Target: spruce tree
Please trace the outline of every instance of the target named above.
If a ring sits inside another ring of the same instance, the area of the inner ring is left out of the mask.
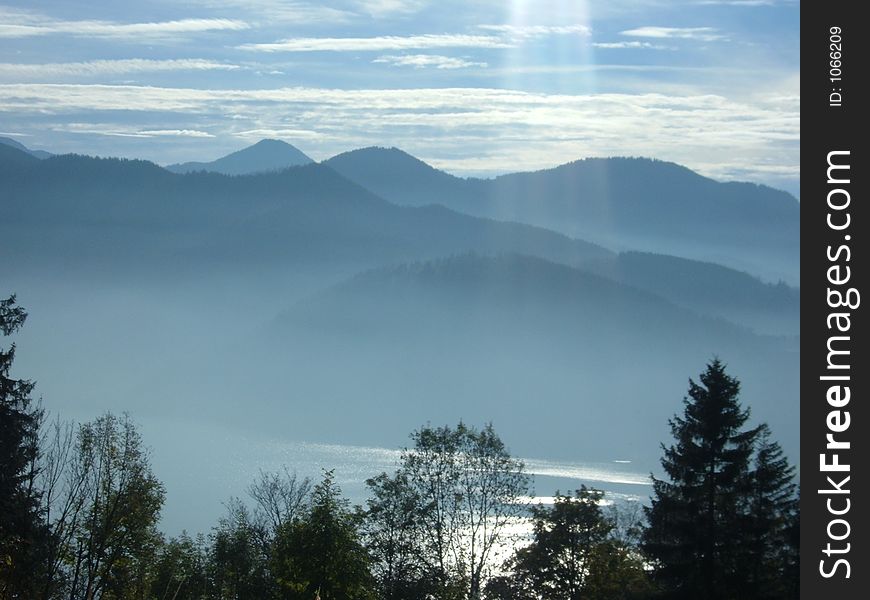
[[[42,412],[32,405],[31,393],[34,386],[33,382],[9,377],[15,353],[15,344],[7,350],[0,349],[0,598],[32,597],[38,585],[41,553],[46,534],[39,510],[39,494],[34,486],[38,453],[38,435]],[[27,314],[17,303],[14,295],[0,302],[0,331],[5,336],[12,334],[24,323]]]
[[[656,580],[668,597],[715,600],[740,598],[742,555],[742,537],[739,533],[745,525],[744,519],[746,500],[751,487],[751,456],[761,428],[745,429],[749,413],[738,401],[740,383],[728,375],[722,362],[715,358],[700,376],[700,385],[691,380],[683,414],[670,420],[670,427],[676,443],[664,449],[662,464],[668,480],[653,478],[654,496],[647,512],[649,526],[644,535],[644,550],[654,563]]]
[[[767,424],[761,426],[754,460],[753,469],[750,474],[750,485],[743,525],[741,529],[743,562],[740,569],[742,588],[741,597],[770,600],[796,597],[796,580],[794,568],[797,562],[798,544],[794,534],[798,516],[798,509],[793,467],[789,464],[779,444],[771,439],[771,434]]]

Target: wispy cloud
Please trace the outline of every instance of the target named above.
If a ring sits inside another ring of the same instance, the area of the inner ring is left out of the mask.
[[[643,155],[672,160],[715,176],[722,172],[720,165],[728,165],[729,172],[744,173],[744,178],[766,181],[790,172],[795,179],[799,176],[800,105],[788,96],[738,100],[712,94],[547,94],[495,88],[339,89],[304,87],[247,90],[237,89],[216,90],[110,85],[13,84],[0,86],[0,124],[11,113],[19,125],[29,118],[44,120],[47,115],[79,114],[88,110],[117,115],[119,122],[135,111],[160,115],[168,123],[186,123],[177,130],[199,131],[220,137],[250,134],[245,132],[275,130],[317,132],[306,148],[323,157],[357,146],[379,143],[404,147],[439,166],[462,173],[490,173],[512,169],[519,163],[532,170],[581,156]],[[143,127],[127,129],[119,125],[99,132],[103,135],[159,136]]]
[[[408,15],[418,12],[429,3],[427,0],[356,0],[354,3],[361,11],[373,17],[380,18],[396,15]]]
[[[637,41],[622,41],[620,42],[597,42],[592,44],[593,47],[603,49],[641,49],[664,50],[674,50],[676,47]]]
[[[278,139],[311,140],[321,139],[325,136],[319,132],[307,129],[293,128],[257,128],[233,132],[232,135],[239,138],[251,140],[260,140],[265,138]]]
[[[362,38],[293,38],[271,43],[245,44],[237,47],[243,50],[266,52],[305,52],[328,51],[391,51],[411,49],[456,48],[508,48],[514,45],[499,37],[483,35],[443,34],[425,34],[408,36],[382,36]]]
[[[144,138],[167,137],[214,138],[214,135],[204,131],[189,129],[147,129],[96,123],[69,123],[61,125],[56,125],[51,128],[56,131],[64,131],[72,133],[87,134],[116,137]]]
[[[557,26],[539,25],[530,25],[490,24],[488,25],[479,25],[478,28],[487,31],[491,31],[508,37],[525,39],[542,37],[556,35],[570,35],[575,34],[584,36],[591,34],[591,28],[585,25],[577,24]]]
[[[692,28],[676,27],[644,26],[639,28],[631,29],[620,32],[623,36],[664,39],[687,39],[705,41],[717,41],[727,39],[713,27],[690,27]]]
[[[310,2],[290,0],[186,0],[184,6],[193,5],[204,9],[218,11],[225,14],[230,10],[234,14],[241,15],[250,22],[283,23],[291,23],[297,26],[302,25],[334,25],[352,22],[359,19],[360,15],[355,11],[326,5],[321,2]]]
[[[780,3],[776,0],[701,0],[697,3],[700,5],[718,5],[741,6],[749,7],[768,6],[773,6]]]
[[[480,67],[484,68],[489,65],[485,62],[477,62],[471,61],[461,58],[438,55],[416,54],[418,55],[386,55],[378,57],[371,62],[376,63],[385,63],[394,66],[408,66],[416,68],[425,68],[430,67],[438,69],[455,69],[475,67]]]
[[[115,38],[130,40],[145,39],[151,41],[157,38],[171,37],[185,34],[224,30],[245,30],[251,25],[241,20],[218,18],[193,18],[155,22],[123,23],[99,20],[57,20],[36,12],[16,10],[3,8],[0,11],[0,38],[20,38],[61,34],[82,37]]]
[[[39,79],[49,77],[89,77],[147,72],[227,70],[234,70],[241,67],[236,65],[201,59],[175,59],[163,60],[141,59],[119,59],[117,60],[97,60],[81,62],[28,64],[16,63],[0,63],[0,77],[14,77],[20,79]]]

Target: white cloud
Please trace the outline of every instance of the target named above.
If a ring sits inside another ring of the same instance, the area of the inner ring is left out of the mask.
[[[15,63],[0,63],[0,77],[12,77],[22,79],[37,79],[47,77],[72,76],[76,77],[90,76],[114,75],[145,72],[223,70],[233,70],[241,67],[235,65],[200,59],[178,59],[162,60],[140,59],[120,59],[116,60],[98,60],[82,62],[29,64]]]
[[[245,139],[258,140],[266,138],[275,139],[293,139],[298,140],[302,139],[307,140],[321,139],[325,136],[319,132],[306,129],[290,128],[257,128],[233,132],[233,136]]]
[[[455,69],[475,67],[481,67],[485,68],[489,65],[485,62],[475,62],[460,58],[436,55],[417,54],[419,55],[388,55],[380,56],[371,62],[390,64],[394,66],[410,66],[416,68],[420,68],[433,67],[439,69]]]
[[[126,125],[134,114],[157,115],[167,123],[185,123],[185,128],[167,129],[177,135],[258,136],[259,132],[284,130],[291,140],[294,131],[309,132],[307,149],[315,156],[327,156],[350,148],[374,144],[399,146],[447,169],[466,174],[542,168],[584,156],[643,155],[675,161],[706,174],[740,173],[744,179],[763,181],[799,175],[800,105],[789,93],[739,100],[711,94],[549,94],[490,88],[376,89],[349,90],[303,87],[249,90],[231,89],[213,90],[110,85],[13,84],[0,86],[0,127],[7,115],[13,115],[18,131],[29,132],[22,124],[33,118],[32,131],[39,131],[47,114],[78,114],[95,111],[116,116],[118,124],[98,127],[100,135],[156,138],[170,134]]]
[[[158,136],[163,137],[167,136],[172,137],[184,137],[207,138],[211,138],[215,137],[214,135],[204,131],[183,129],[164,129],[160,130],[140,130],[138,133],[145,136],[150,137]]]
[[[591,30],[588,26],[579,24],[557,26],[537,25],[521,25],[499,24],[497,25],[479,25],[478,28],[488,31],[492,31],[508,37],[525,39],[542,37],[556,35],[565,35],[576,34],[585,36],[590,34]]]
[[[188,129],[147,129],[99,123],[68,123],[60,125],[55,125],[51,128],[55,131],[64,131],[72,133],[101,135],[105,136],[139,138],[172,137],[214,138],[214,135],[204,131]]]
[[[494,36],[454,34],[426,34],[407,36],[382,36],[363,38],[293,38],[271,43],[245,44],[237,47],[243,50],[270,52],[356,51],[390,51],[412,49],[445,48],[506,48],[514,46],[503,39]]]
[[[375,18],[381,18],[396,15],[408,15],[418,12],[429,3],[425,0],[357,0],[353,3],[359,7],[361,11]]]
[[[125,23],[97,20],[57,20],[37,12],[0,8],[0,38],[17,38],[63,34],[81,37],[93,37],[116,38],[134,41],[141,39],[151,41],[155,39],[177,36],[181,34],[198,33],[211,31],[248,29],[250,25],[244,21],[220,18],[192,18],[157,22]]]
[[[359,15],[352,11],[327,6],[320,2],[314,3],[289,0],[186,0],[185,6],[192,4],[196,6],[225,13],[232,10],[234,14],[242,14],[249,22],[263,22],[271,24],[280,23],[291,23],[295,25],[332,25],[352,22],[359,19]]]
[[[604,49],[642,49],[665,50],[672,50],[677,49],[672,46],[668,46],[646,42],[634,41],[622,41],[620,42],[597,42],[592,44],[593,47]]]
[[[741,6],[751,7],[766,6],[773,6],[779,3],[777,0],[702,0],[697,3],[700,5],[718,5]]]
[[[646,26],[622,31],[621,35],[636,37],[664,39],[689,39],[703,41],[713,41],[726,40],[725,36],[719,33],[717,29],[710,27],[699,27],[683,28],[673,27]]]
[[[416,49],[455,48],[513,48],[527,40],[556,35],[589,35],[591,31],[589,27],[578,24],[559,26],[533,25],[521,26],[501,24],[497,25],[480,25],[476,28],[492,33],[484,35],[456,34],[425,34],[402,36],[386,36],[342,38],[331,37],[327,38],[292,38],[270,43],[252,43],[239,46],[238,49],[267,52],[357,51],[389,51]]]

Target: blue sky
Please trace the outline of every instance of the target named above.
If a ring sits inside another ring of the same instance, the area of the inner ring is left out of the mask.
[[[756,181],[799,192],[799,3],[785,0],[503,0],[473,2],[413,0],[349,0],[329,2],[262,0],[144,0],[139,2],[73,1],[0,2],[0,135],[13,137],[29,147],[57,151],[145,158],[163,164],[188,160],[210,160],[268,136],[291,142],[317,160],[367,145],[397,146],[441,168],[462,176],[544,168],[588,156],[649,156],[679,162],[714,178]]]

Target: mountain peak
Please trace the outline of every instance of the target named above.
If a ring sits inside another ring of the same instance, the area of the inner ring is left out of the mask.
[[[231,175],[241,175],[280,170],[290,167],[310,164],[314,161],[293,145],[280,140],[268,138],[211,162],[190,162],[166,166],[167,170],[179,173],[186,173],[196,171],[208,171]]]
[[[32,150],[16,140],[6,137],[0,137],[0,145],[8,146],[39,159],[47,158],[53,155],[45,150]]]

